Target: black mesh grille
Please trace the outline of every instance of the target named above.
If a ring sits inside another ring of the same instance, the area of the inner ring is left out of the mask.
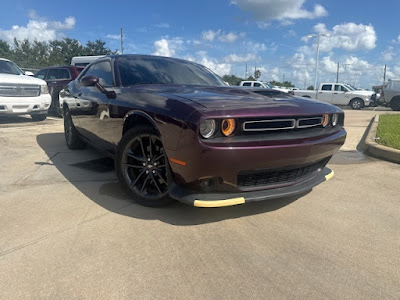
[[[323,160],[313,164],[308,165],[290,169],[282,170],[272,170],[260,171],[251,173],[241,174],[238,175],[238,186],[248,187],[251,186],[262,186],[280,184],[289,183],[298,180],[311,174],[315,172],[320,168],[322,169],[326,165],[329,160],[329,158]]]

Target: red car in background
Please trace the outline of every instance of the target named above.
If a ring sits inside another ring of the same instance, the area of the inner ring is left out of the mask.
[[[52,98],[51,107],[50,105],[49,113],[57,116],[61,116],[61,112],[59,102],[59,92],[71,81],[75,79],[84,68],[84,67],[75,66],[69,65],[63,66],[57,66],[47,67],[40,70],[34,75],[34,77],[42,79],[47,82],[49,92]]]

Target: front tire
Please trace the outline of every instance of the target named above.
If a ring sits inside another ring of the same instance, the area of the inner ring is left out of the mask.
[[[393,111],[400,111],[400,97],[395,97],[397,98],[392,99],[390,103],[390,106]]]
[[[364,107],[364,103],[362,99],[356,98],[354,99],[352,99],[350,103],[350,107],[355,110],[359,110]]]
[[[66,141],[66,143],[69,149],[73,150],[82,149],[86,147],[86,145],[79,135],[79,134],[74,125],[72,121],[71,115],[68,108],[67,107],[64,111],[64,133]]]
[[[115,158],[115,165],[118,178],[128,191],[134,196],[134,200],[138,203],[145,206],[156,207],[166,205],[174,201],[168,195],[168,181],[169,165],[160,136],[154,128],[147,126],[141,126],[143,127],[133,128],[127,131],[122,138],[119,144]]]

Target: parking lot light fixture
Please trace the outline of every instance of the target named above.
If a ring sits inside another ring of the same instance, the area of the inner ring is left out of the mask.
[[[314,90],[317,90],[317,86],[318,72],[318,68],[319,50],[320,36],[324,36],[328,37],[332,36],[328,33],[316,33],[318,34],[313,34],[307,35],[307,38],[310,38],[317,37],[317,45],[316,60],[315,73]]]

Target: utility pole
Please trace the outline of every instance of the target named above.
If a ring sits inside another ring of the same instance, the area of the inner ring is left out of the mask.
[[[248,66],[246,61],[245,77],[245,81],[248,77]]]
[[[339,63],[337,63],[337,70],[336,83],[338,83],[339,75]]]
[[[316,37],[317,39],[317,46],[316,57],[315,72],[314,89],[315,90],[317,90],[317,86],[318,72],[318,66],[319,52],[320,36],[324,36],[328,37],[332,35],[328,34],[320,33],[318,33],[316,34],[307,35],[308,38]]]
[[[122,55],[124,51],[123,44],[123,28],[121,28],[121,53]]]
[[[385,85],[386,77],[386,72],[387,66],[385,63],[384,69],[383,84],[384,85]]]

